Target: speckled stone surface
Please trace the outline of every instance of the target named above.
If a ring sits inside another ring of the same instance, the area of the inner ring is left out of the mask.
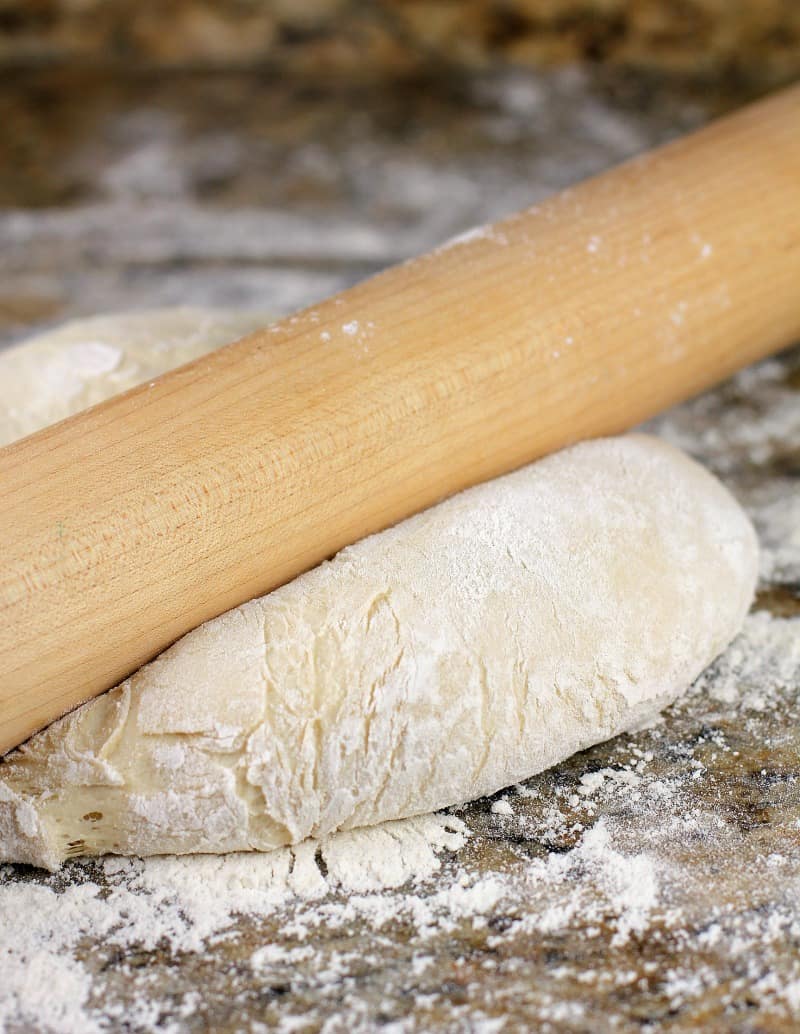
[[[142,62],[153,67],[267,67],[292,75],[382,79],[404,76],[444,65],[451,70],[533,65],[574,60],[683,73],[705,80],[723,75],[745,76],[752,82],[784,81],[800,70],[800,12],[794,0],[753,0],[737,3],[720,0],[369,0],[169,0],[20,0],[1,0],[0,5],[0,66],[62,61],[118,67]]]
[[[683,1031],[790,1032],[800,1026],[800,355],[795,350],[656,420],[654,429],[694,453],[724,479],[756,520],[764,551],[760,592],[742,636],[684,700],[651,729],[600,745],[492,800],[478,801],[458,813],[472,834],[429,881],[384,892],[367,908],[334,888],[325,900],[291,902],[278,912],[240,917],[200,948],[176,952],[167,944],[122,950],[107,938],[83,939],[72,951],[92,980],[85,1016],[107,1030],[234,1031]],[[706,119],[710,110],[694,97],[660,93],[632,82],[598,83],[576,70],[543,76],[487,78],[434,94],[307,94],[241,76],[120,83],[24,75],[3,96],[6,158],[0,169],[0,330],[4,341],[73,314],[184,302],[291,310],[478,222],[502,214]],[[12,866],[0,871],[0,892],[30,880],[54,890],[105,887],[113,880],[100,863],[72,863],[55,877]],[[41,1029],[28,1015],[11,1032]]]

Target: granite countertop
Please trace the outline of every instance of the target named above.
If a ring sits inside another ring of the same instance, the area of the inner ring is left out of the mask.
[[[269,68],[283,75],[307,77],[314,81],[373,80],[444,68],[454,73],[511,65],[530,67],[572,61],[683,74],[711,86],[716,80],[741,78],[764,85],[788,81],[800,71],[800,12],[794,0],[761,0],[757,3],[722,3],[718,0],[436,0],[236,0],[172,0],[167,8],[156,0],[4,0],[0,6],[0,69],[45,62],[61,62],[119,68],[145,65],[152,69]]]
[[[239,916],[196,943],[129,939],[123,951],[108,933],[77,938],[68,951],[87,983],[55,1029],[386,1031],[795,1031],[800,1023],[800,537],[800,351],[789,351],[656,420],[653,429],[692,452],[724,479],[752,515],[762,540],[762,581],[743,634],[686,698],[650,729],[596,747],[493,799],[477,801],[450,817],[461,834],[439,853],[440,867],[423,881],[369,894],[355,894],[331,883],[323,898],[288,900],[279,908]],[[567,69],[544,74],[507,73],[397,90],[297,89],[247,73],[119,79],[49,70],[18,75],[0,98],[4,129],[0,185],[0,331],[5,344],[51,322],[99,311],[187,303],[290,311],[485,220],[503,214],[705,120],[714,112],[702,97],[634,78]],[[36,885],[64,907],[59,923],[74,923],[82,897],[114,901],[115,867],[75,862],[53,877],[22,867],[0,868],[0,910],[8,888]],[[21,1009],[9,1031],[42,1030],[44,1022]],[[3,944],[0,938],[0,1017],[3,1004]]]

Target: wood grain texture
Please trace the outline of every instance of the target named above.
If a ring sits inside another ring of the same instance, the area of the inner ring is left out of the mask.
[[[795,88],[563,193],[494,227],[392,270],[229,347],[0,451],[0,751],[10,748],[57,716],[114,684],[186,631],[228,608],[279,585],[347,544],[457,491],[582,438],[620,431],[800,337],[800,89]]]

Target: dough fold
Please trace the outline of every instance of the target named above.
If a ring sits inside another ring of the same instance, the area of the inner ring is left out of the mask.
[[[476,487],[346,549],[311,572],[196,629],[118,687],[50,726],[0,763],[0,859],[55,868],[67,857],[106,853],[143,854],[264,850],[345,829],[411,816],[473,799],[529,777],[587,746],[642,725],[683,692],[735,635],[751,602],[757,571],[757,540],[746,515],[722,485],[688,457],[657,439],[638,434],[583,443],[499,479]]]

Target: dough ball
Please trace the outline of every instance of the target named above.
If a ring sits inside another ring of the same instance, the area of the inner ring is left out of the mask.
[[[757,572],[757,540],[747,517],[722,484],[684,454],[655,438],[636,434],[583,443],[463,493],[341,551],[336,557],[265,596],[232,610],[193,631],[121,685],[50,726],[0,763],[0,859],[56,868],[67,856],[104,853],[143,854],[267,850],[331,832],[415,815],[482,796],[529,777],[588,746],[642,725],[683,692],[737,633],[752,598]],[[8,434],[22,434],[204,351],[264,320],[184,312],[97,319],[70,326],[0,356],[0,427]],[[73,381],[65,355],[88,357]]]

